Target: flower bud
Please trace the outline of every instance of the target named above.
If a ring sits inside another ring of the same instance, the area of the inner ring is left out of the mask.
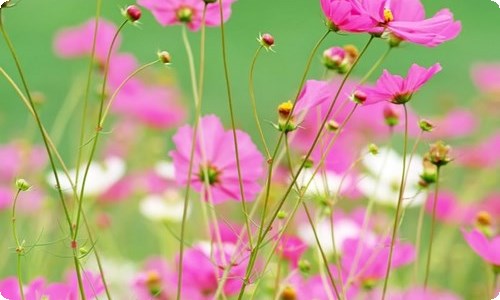
[[[431,122],[425,119],[423,119],[419,121],[419,126],[422,131],[427,132],[431,132],[435,127]]]
[[[347,57],[351,64],[355,62],[359,56],[359,52],[358,48],[354,45],[348,44],[350,45],[346,45],[343,47],[347,55]]]
[[[265,34],[260,35],[258,39],[259,43],[264,47],[268,48],[268,49],[272,47],[273,46],[275,42],[274,38],[271,34],[267,33],[263,33]]]
[[[122,12],[124,16],[130,20],[131,22],[135,22],[139,20],[141,17],[142,13],[140,8],[135,5],[130,5]]]
[[[305,155],[302,159],[303,161],[305,160],[304,164],[304,168],[308,169],[313,167],[314,166],[314,162],[313,161],[310,157],[306,159]]]
[[[179,22],[186,23],[190,23],[192,20],[193,15],[193,11],[191,8],[187,7],[182,7],[178,9],[176,13],[177,19]]]
[[[282,220],[283,218],[284,220],[287,216],[288,215],[285,211],[281,210],[280,210],[277,215],[277,218]]]
[[[422,164],[423,164],[423,172],[424,173],[420,174],[421,182],[419,182],[419,185],[423,187],[427,187],[428,185],[436,182],[437,178],[436,179],[437,173],[437,168],[430,160],[430,154],[429,156],[428,154],[424,156]]]
[[[328,121],[325,126],[327,130],[332,131],[330,132],[335,132],[339,129],[340,125],[334,120],[332,119]]]
[[[294,288],[290,286],[286,286],[281,293],[279,297],[280,300],[297,300],[297,294]]]
[[[17,179],[15,183],[16,187],[19,191],[28,191],[31,187],[31,186],[26,180],[22,179]]]
[[[490,214],[488,212],[484,211],[481,211],[477,213],[476,218],[476,223],[480,226],[491,226],[492,222],[492,218]]]
[[[351,100],[358,104],[363,104],[367,99],[367,94],[364,92],[360,90],[356,90],[351,96]]]
[[[171,62],[171,57],[169,53],[170,52],[164,51],[159,51],[157,54],[160,61],[164,64],[170,64]]]
[[[302,259],[298,261],[298,268],[302,273],[306,273],[310,272],[311,268],[311,264],[308,260],[304,259]]]
[[[387,105],[384,107],[383,114],[385,122],[389,127],[393,127],[399,124],[399,116],[398,112],[394,109],[394,107],[390,105]]]
[[[372,143],[370,145],[369,143],[368,149],[369,153],[371,153],[373,155],[377,155],[379,153],[379,149],[377,145]]]
[[[294,131],[297,127],[294,123],[293,116],[291,115],[293,108],[293,103],[290,101],[289,101],[281,103],[278,107],[278,129],[286,133],[289,132]]]
[[[346,52],[343,48],[339,47],[331,47],[323,52],[322,62],[325,67],[331,70],[335,70],[339,69],[341,65],[344,61],[346,57]]]
[[[451,147],[443,142],[439,141],[430,145],[429,156],[431,163],[438,167],[443,166],[447,164],[452,160],[449,155],[450,150],[451,152]]]

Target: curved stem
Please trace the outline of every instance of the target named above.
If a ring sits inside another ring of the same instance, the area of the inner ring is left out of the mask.
[[[17,262],[17,274],[19,290],[21,297],[22,300],[25,300],[25,297],[23,289],[23,285],[21,269],[21,257],[24,252],[24,249],[20,242],[17,234],[16,219],[16,206],[19,195],[21,191],[22,190],[18,189],[15,196],[13,203],[12,213],[11,217],[12,225],[12,233],[16,244]]]
[[[436,224],[436,211],[438,199],[439,186],[440,172],[440,166],[437,166],[436,177],[436,181],[434,195],[434,200],[432,214],[431,228],[429,245],[426,266],[426,270],[424,280],[424,289],[426,289],[428,284],[428,280],[430,271],[431,258],[432,254],[432,249]]]
[[[408,112],[407,108],[405,104],[403,104],[404,109],[405,121],[404,143],[403,162],[401,178],[398,201],[394,221],[391,240],[388,261],[384,282],[382,294],[382,300],[384,300],[386,295],[389,277],[391,268],[394,246],[396,238],[399,221],[399,216],[402,205],[402,202],[405,188],[406,160],[407,156],[408,136]]]
[[[251,229],[250,227],[247,208],[244,189],[243,184],[243,176],[242,178],[240,159],[238,141],[236,130],[235,120],[233,106],[232,93],[231,89],[227,58],[225,36],[225,31],[223,11],[223,0],[219,0],[220,26],[221,38],[222,56],[226,86],[229,114],[230,112],[230,120],[234,143],[234,147],[236,163],[238,178],[242,209],[245,216],[245,224],[249,240],[250,247],[252,247]]]
[[[256,100],[254,88],[254,70],[258,56],[263,48],[262,44],[255,53],[251,64],[249,76],[249,89],[250,97],[253,113],[257,128],[259,134],[262,141],[263,146],[266,153],[266,158],[268,159],[272,158],[267,144],[265,138],[261,125],[257,110]]]

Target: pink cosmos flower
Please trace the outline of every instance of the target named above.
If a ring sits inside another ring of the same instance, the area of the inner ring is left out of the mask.
[[[463,230],[462,231],[465,240],[475,253],[479,255],[482,259],[491,264],[495,266],[500,266],[500,251],[498,251],[500,248],[500,236],[496,236],[489,239],[482,233],[479,230],[475,229],[470,232]]]
[[[135,295],[138,300],[148,300],[152,299],[165,300],[171,299],[175,297],[175,291],[172,287],[176,286],[176,276],[175,271],[171,270],[166,262],[161,258],[154,257],[145,262],[144,271],[137,275],[132,284]]]
[[[500,63],[496,62],[497,63],[491,63],[479,63],[473,66],[471,73],[472,78],[475,84],[482,92],[491,93],[500,92]]]
[[[95,25],[96,24],[94,18],[81,25],[64,29],[57,33],[54,43],[55,52],[60,56],[66,58],[70,58],[88,55],[91,54],[94,37]],[[106,59],[113,38],[118,28],[112,23],[101,18],[98,23],[98,27],[96,41],[95,55],[99,62],[103,63]],[[115,43],[114,49],[118,48],[121,41],[119,36]]]
[[[185,23],[191,31],[197,31],[201,27],[203,10],[205,5],[205,2],[201,0],[138,0],[138,4],[145,7],[151,11],[153,15],[160,24],[164,26]],[[206,16],[206,25],[214,27],[220,25],[220,0],[207,5]],[[227,21],[231,14],[231,4],[236,0],[222,0],[224,22]]]
[[[445,117],[435,121],[436,127],[429,135],[434,139],[457,138],[466,136],[470,134],[474,131],[477,126],[477,122],[474,114],[467,110],[463,109],[456,109],[447,113]]]
[[[466,214],[465,208],[457,201],[456,195],[449,191],[440,191],[438,195],[437,201],[436,212],[436,219],[445,222],[450,223],[459,224],[463,222]],[[432,214],[434,203],[434,194],[430,194],[426,202],[425,209],[427,213]]]
[[[455,38],[461,32],[461,23],[453,20],[453,14],[447,9],[443,9],[439,11],[431,18],[425,20],[425,10],[420,0],[350,0],[361,14],[365,14],[370,16],[372,21],[370,33],[381,34],[386,31],[393,35],[397,43],[402,40],[418,44],[429,47],[434,47],[444,42]]]
[[[299,260],[303,253],[307,250],[308,247],[299,237],[283,235],[276,250],[277,254],[285,259],[290,262],[291,266],[294,268],[296,268]]]
[[[455,151],[456,155],[456,160],[459,164],[467,167],[482,168],[494,168],[500,164],[500,155],[498,155],[498,149],[500,149],[500,132],[497,132],[492,135],[479,143],[475,145],[462,147],[458,147]]]
[[[368,94],[367,103],[374,103],[382,101],[388,101],[395,104],[403,104],[409,101],[413,95],[415,93],[431,78],[442,69],[440,64],[438,63],[427,69],[416,64],[412,65],[409,70],[406,79],[398,75],[394,75],[385,70],[383,72],[382,76],[378,79],[375,87],[370,87],[363,90]]]
[[[348,0],[320,0],[321,7],[329,23],[328,25],[335,31],[362,32],[368,31],[371,27],[372,21],[369,16],[352,3],[354,1]]]
[[[199,192],[210,193],[214,203],[220,203],[230,200],[241,200],[234,147],[233,134],[231,130],[225,131],[220,120],[215,115],[209,115],[201,118],[199,126],[199,134],[196,139],[192,175],[188,179],[188,169],[194,131],[192,127],[188,125],[181,127],[174,136],[173,140],[176,146],[176,150],[170,152],[175,168],[176,179],[179,185],[186,185],[190,180],[194,189]],[[264,158],[253,143],[249,135],[237,129],[237,137],[239,148],[239,154],[243,186],[246,200],[251,201],[260,188],[258,182],[262,175]],[[204,189],[205,180],[209,185],[209,191]]]

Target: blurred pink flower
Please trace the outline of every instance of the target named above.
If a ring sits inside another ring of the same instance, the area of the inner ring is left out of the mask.
[[[476,86],[483,92],[489,93],[492,92],[500,92],[500,62],[492,62],[490,63],[480,63],[476,64],[472,67],[471,74],[473,80]]]
[[[164,26],[186,23],[189,29],[196,32],[201,27],[203,10],[205,5],[205,1],[199,0],[137,0],[138,4],[150,10],[159,23]],[[220,26],[220,0],[207,5],[206,16],[206,26]],[[223,14],[224,22],[227,21],[231,14],[231,5],[236,0],[225,0],[222,2],[223,8]]]
[[[333,30],[338,31],[336,30],[351,32],[365,32],[371,29],[372,21],[369,16],[365,12],[360,10],[358,6],[354,4],[352,0],[320,0],[321,7],[327,19],[330,23],[329,25]]]
[[[444,291],[439,291],[429,288],[425,289],[422,287],[413,287],[405,291],[389,291],[387,294],[387,299],[396,300],[437,300],[435,299],[444,300],[458,300],[462,299],[462,298],[450,292]],[[380,289],[378,289],[368,294],[370,299],[377,299],[381,297],[382,293]]]
[[[12,205],[14,197],[13,187],[11,188],[5,187],[0,185],[0,211],[10,209]]]
[[[457,224],[461,224],[464,220],[466,214],[465,207],[460,204],[457,199],[455,194],[449,191],[440,191],[438,195],[437,201],[436,212],[436,219],[448,223]],[[434,203],[434,194],[430,193],[428,197],[425,205],[425,209],[427,213],[432,214]]]
[[[500,236],[496,236],[489,239],[482,233],[478,229],[474,229],[470,232],[463,230],[462,231],[465,240],[475,253],[479,255],[482,259],[491,264],[496,266],[500,266]]]
[[[95,20],[93,19],[81,25],[64,29],[58,32],[55,37],[54,46],[55,51],[60,57],[69,58],[90,55],[92,51],[95,27]],[[95,56],[99,62],[103,63],[106,59],[113,38],[118,28],[112,23],[101,18],[98,23],[98,27],[96,41]],[[118,37],[113,50],[117,49],[119,46],[121,41],[120,37]]]
[[[453,20],[453,14],[447,9],[443,9],[439,11],[431,18],[425,19],[425,10],[420,0],[351,0],[361,14],[365,14],[370,16],[372,21],[370,33],[381,34],[388,31],[397,39],[429,47],[434,47],[444,42],[455,38],[461,32],[461,23]]]
[[[398,75],[394,75],[385,70],[379,79],[378,79],[375,87],[369,87],[364,90],[368,96],[367,103],[374,103],[382,101],[388,101],[395,104],[403,104],[409,101],[413,95],[415,93],[431,78],[442,69],[440,64],[438,63],[427,69],[416,64],[412,65],[409,70],[406,79]]]
[[[464,166],[468,167],[483,168],[494,168],[499,165],[500,161],[500,156],[498,153],[498,149],[500,149],[500,131],[495,133],[478,144],[470,146],[458,147],[454,150],[457,163]]]
[[[443,118],[439,119],[434,122],[436,126],[433,131],[428,134],[433,139],[457,138],[464,137],[471,134],[476,129],[477,125],[477,121],[475,115],[469,111],[464,109],[454,109],[446,114]]]
[[[137,300],[149,300],[153,298],[160,300],[167,300],[175,297],[175,290],[171,287],[176,286],[177,276],[174,272],[162,258],[157,257],[153,257],[146,262],[142,272],[137,275],[132,283],[132,286]]]
[[[294,236],[283,235],[279,242],[278,246],[276,249],[277,254],[286,260],[289,261],[292,267],[296,268],[299,260],[303,253],[307,250],[308,246],[299,238]]]
[[[234,147],[233,134],[231,130],[225,131],[220,120],[215,115],[209,115],[201,118],[196,143],[191,178],[187,178],[194,131],[192,127],[188,125],[181,127],[173,137],[176,149],[170,153],[174,163],[177,183],[185,186],[190,180],[193,188],[198,192],[211,193],[213,203],[220,203],[230,200],[241,200]],[[260,188],[258,181],[263,176],[263,165],[264,159],[252,141],[249,135],[237,129],[237,137],[239,148],[239,154],[243,186],[246,200],[251,201]],[[209,184],[209,191],[204,189],[205,179]],[[209,178],[204,178],[206,174]]]

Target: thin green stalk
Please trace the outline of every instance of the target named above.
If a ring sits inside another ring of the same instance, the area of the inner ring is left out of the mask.
[[[399,221],[399,216],[402,204],[405,186],[406,163],[408,142],[408,113],[407,108],[405,104],[403,104],[404,109],[405,121],[404,143],[403,156],[403,162],[401,179],[399,193],[398,202],[397,204],[392,233],[389,255],[384,282],[382,296],[382,300],[384,300],[386,295],[390,273],[392,261],[394,246],[396,238]]]
[[[431,258],[432,254],[432,249],[436,224],[436,211],[438,199],[439,186],[440,172],[440,166],[437,166],[436,177],[435,189],[434,194],[434,200],[432,214],[431,228],[429,245],[426,266],[426,270],[424,280],[424,289],[426,289],[428,284],[428,280],[430,271]]]
[[[57,187],[58,195],[60,199],[69,228],[71,235],[74,232],[71,220],[60,185],[59,177],[56,169],[54,160],[46,136],[43,134],[44,130],[41,120],[37,111],[25,78],[24,73],[21,67],[20,62],[15,51],[12,43],[3,25],[2,14],[1,15],[2,10],[0,10],[0,29],[8,47],[14,61],[20,77],[28,99],[30,105],[33,111],[36,123],[41,133],[45,148],[48,155],[50,164],[56,181]],[[86,299],[83,288],[83,283],[80,270],[79,264],[75,262],[75,267],[77,275],[79,291],[82,299],[84,300]],[[74,253],[74,257],[77,261],[77,258]]]
[[[79,185],[78,184],[79,176],[84,144],[86,123],[87,117],[88,106],[90,91],[92,76],[94,65],[96,48],[99,23],[100,16],[101,14],[102,0],[97,0],[96,6],[95,21],[95,26],[93,36],[91,53],[89,63],[84,95],[83,99],[82,120],[81,118],[80,132],[78,152],[77,156],[76,165],[75,186]]]
[[[225,34],[225,30],[223,12],[223,7],[222,0],[220,0],[219,6],[220,20],[221,43],[225,82],[226,82],[226,88],[228,104],[228,110],[229,108],[231,126],[233,137],[234,143],[234,147],[236,163],[238,178],[241,201],[243,212],[245,216],[245,224],[249,240],[250,247],[252,247],[251,229],[250,227],[246,202],[243,184],[243,177],[242,177],[240,160],[238,140],[236,130],[235,118],[234,114],[232,94],[228,66],[226,48]]]
[[[266,158],[268,159],[272,158],[267,144],[265,138],[261,125],[257,110],[256,100],[254,88],[254,70],[258,56],[263,48],[262,44],[258,48],[253,57],[250,69],[249,78],[249,90],[251,103],[254,117],[259,134],[262,141],[263,146],[266,153]]]
[[[77,212],[76,217],[75,229],[72,237],[74,241],[76,241],[79,231],[80,222],[81,218],[81,214],[83,207],[85,186],[91,164],[96,153],[98,141],[99,141],[100,133],[102,131],[101,122],[104,111],[104,104],[106,96],[107,81],[108,77],[110,60],[113,49],[119,34],[124,27],[129,21],[127,18],[120,26],[116,31],[111,42],[107,55],[104,68],[104,74],[103,81],[101,89],[101,97],[99,107],[99,112],[96,124],[97,127],[90,152],[89,158],[86,165],[83,175],[82,184],[80,191],[79,199],[80,199]]]
[[[367,81],[373,73],[385,60],[393,48],[394,47],[389,46],[388,48],[383,54],[377,61],[370,69],[361,80],[360,82],[363,83]]]
[[[21,297],[22,300],[25,300],[25,297],[23,289],[22,273],[21,264],[21,256],[22,256],[24,252],[24,248],[19,241],[18,234],[17,236],[16,217],[16,206],[19,195],[22,189],[18,189],[15,196],[13,204],[11,219],[12,223],[12,229],[13,237],[15,241],[16,245],[17,261],[17,274],[19,290]]]
[[[319,251],[327,272],[330,282],[333,286],[336,297],[336,299],[343,299],[339,293],[333,276],[330,269],[328,265],[328,259],[327,259],[320,242],[315,228],[314,224],[307,206],[305,202],[302,202],[303,207],[309,222],[313,231],[314,237]]]
[[[331,113],[332,113],[334,106],[347,80],[359,61],[367,50],[374,38],[375,37],[371,36],[356,60],[353,65],[345,75],[341,83],[337,92],[330,105],[325,117],[311,146],[299,168],[296,174],[293,178],[284,195],[281,199],[268,224],[265,230],[260,229],[259,239],[257,241],[257,245],[252,250],[247,268],[245,279],[243,282],[238,299],[241,299],[248,283],[248,279],[251,271],[253,268],[260,245],[267,234],[270,230],[275,219],[276,219],[277,215],[291,191],[297,179],[304,167],[307,161],[311,155],[320,138]],[[272,157],[276,155],[278,147],[276,149]],[[265,201],[267,202],[268,194]],[[283,134],[279,135],[283,137]]]

